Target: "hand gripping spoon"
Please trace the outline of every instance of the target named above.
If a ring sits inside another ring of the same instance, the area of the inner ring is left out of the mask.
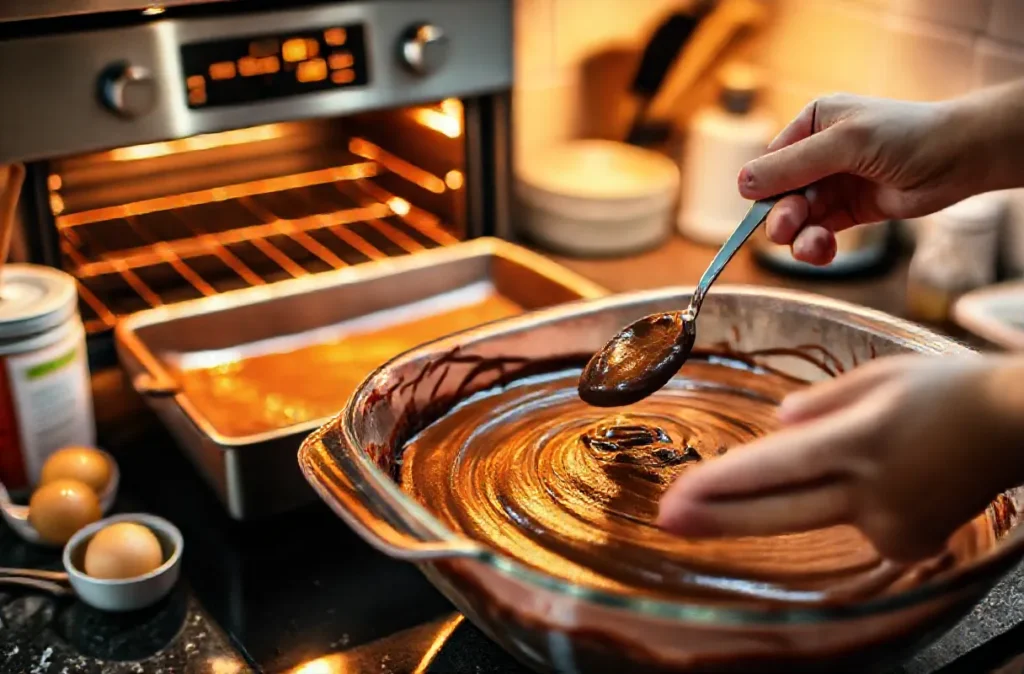
[[[582,400],[596,407],[618,407],[638,402],[660,389],[678,372],[690,354],[696,339],[696,319],[706,294],[725,266],[767,216],[774,205],[780,200],[781,196],[755,201],[741,222],[715,256],[694,290],[688,308],[682,311],[653,314],[640,319],[622,330],[591,358],[581,374],[578,391]]]

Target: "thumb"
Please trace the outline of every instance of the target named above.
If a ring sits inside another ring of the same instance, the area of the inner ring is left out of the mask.
[[[747,199],[761,199],[800,189],[834,174],[848,172],[853,168],[856,145],[850,142],[850,134],[846,133],[842,123],[767,154],[746,164],[740,172],[739,189],[742,196]]]

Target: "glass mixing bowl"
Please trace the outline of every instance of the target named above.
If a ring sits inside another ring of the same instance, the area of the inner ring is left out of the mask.
[[[644,315],[687,306],[689,291],[679,289],[629,294],[571,304],[481,326],[416,348],[385,364],[361,384],[339,416],[309,437],[300,448],[299,462],[307,479],[330,507],[371,544],[387,555],[412,562],[476,625],[524,663],[539,671],[576,672],[632,671],[655,672],[880,672],[933,640],[965,615],[1021,556],[1024,544],[1017,516],[1022,490],[1007,491],[991,504],[986,514],[999,542],[991,552],[906,591],[842,605],[741,607],[665,601],[594,589],[554,578],[453,532],[397,486],[397,455],[406,439],[448,410],[454,401],[527,373],[535,361],[593,353],[623,326]],[[794,350],[819,358],[833,371],[846,370],[874,357],[903,353],[966,354],[970,349],[920,327],[882,313],[804,293],[764,288],[721,286],[706,299],[699,321],[698,348],[726,344],[735,351]],[[790,355],[764,355],[757,362],[810,381],[828,376],[818,366]]]

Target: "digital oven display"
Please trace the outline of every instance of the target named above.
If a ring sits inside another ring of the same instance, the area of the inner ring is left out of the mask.
[[[363,25],[354,24],[291,32],[285,35],[269,35],[184,45],[181,50],[189,108],[197,109],[245,103],[368,84],[369,79]]]

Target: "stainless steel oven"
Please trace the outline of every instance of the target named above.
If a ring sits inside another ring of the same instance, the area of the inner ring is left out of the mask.
[[[114,363],[111,330],[123,317],[147,308],[429,249],[484,235],[507,237],[511,63],[511,0],[373,0],[322,2],[82,0],[7,0],[0,7],[0,163],[25,162],[27,173],[13,255],[19,259],[60,267],[77,278],[94,368]]]

